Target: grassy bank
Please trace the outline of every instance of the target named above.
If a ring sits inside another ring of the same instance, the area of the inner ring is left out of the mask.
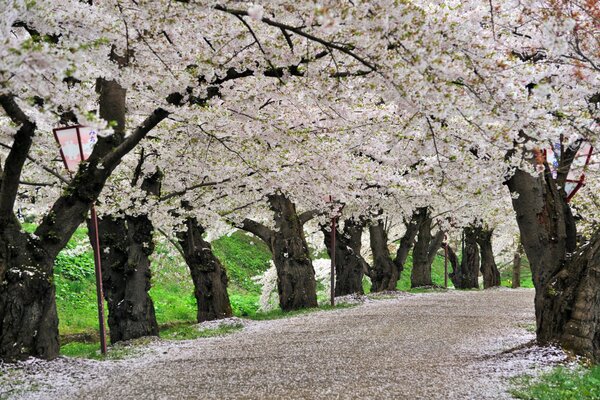
[[[548,373],[544,374],[537,378],[525,377],[518,378],[515,382],[516,388],[511,391],[511,394],[518,399],[533,400],[571,400],[600,399],[600,365],[592,368],[588,368],[580,367],[575,369],[571,369],[564,367],[558,367]]]

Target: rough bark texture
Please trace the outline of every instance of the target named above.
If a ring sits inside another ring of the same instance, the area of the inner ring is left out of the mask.
[[[26,358],[30,355],[52,359],[57,356],[59,351],[58,328],[58,320],[55,301],[55,289],[52,276],[53,260],[35,244],[29,236],[20,232],[20,226],[16,221],[8,225],[4,225],[0,232],[0,359],[8,362]]]
[[[153,233],[154,228],[147,215],[132,216],[126,213],[124,218],[107,215],[98,221],[100,244],[100,252],[102,264],[104,294],[108,304],[108,321],[111,343],[133,339],[145,336],[158,336],[158,329],[153,302],[148,293],[151,287],[150,256],[154,250]],[[115,125],[116,137],[110,137],[111,142],[104,142],[100,145],[108,148],[122,140],[125,127],[125,91],[117,82],[100,79],[98,83],[101,105],[101,116]],[[145,178],[141,187],[148,195],[159,195],[163,175],[158,169],[155,173]],[[143,153],[133,178],[132,186],[136,186],[144,159]],[[95,237],[89,220],[88,224],[91,243],[95,246]]]
[[[364,224],[353,220],[346,220],[344,223],[344,228],[342,232],[338,230],[336,234],[335,279],[335,296],[342,296],[355,293],[363,294],[362,281],[365,271],[368,271],[369,266],[360,253],[362,233],[364,228]],[[323,226],[322,231],[324,235],[324,243],[331,257],[331,228],[328,229]]]
[[[278,290],[281,309],[286,311],[304,308],[317,307],[316,286],[315,274],[303,230],[303,225],[294,205],[287,197],[282,194],[269,195],[269,204],[274,213],[276,229],[271,241],[271,247],[278,276]]]
[[[576,249],[576,234],[574,221],[563,190],[557,188],[562,187],[560,174],[556,183],[546,165],[546,172],[541,176],[535,177],[521,170],[517,170],[507,182],[510,191],[519,196],[513,196],[513,206],[516,212],[521,235],[521,241],[530,264],[534,285],[536,289],[535,304],[538,341],[543,344],[557,342],[578,354],[586,356],[596,361],[600,361],[600,282],[600,235],[597,231],[585,246]],[[562,170],[568,171],[568,161],[563,157],[560,162],[567,165]],[[569,150],[565,150],[565,155],[569,157]]]
[[[438,231],[435,236],[432,236],[431,231],[432,220],[429,216],[429,212],[425,209],[421,213],[423,216],[419,227],[417,239],[413,251],[413,265],[411,275],[411,287],[416,288],[414,287],[432,286],[431,269],[434,258],[443,241],[444,232]]]
[[[0,277],[0,339],[0,360],[12,361],[33,356],[48,359],[58,357],[58,323],[52,272],[55,258],[64,247],[76,229],[85,219],[92,203],[98,196],[108,178],[124,157],[151,130],[170,114],[161,108],[157,109],[126,138],[105,146],[109,139],[101,137],[87,163],[83,163],[73,178],[45,216],[33,235],[22,233],[13,212],[14,200],[19,185],[22,168],[28,155],[35,125],[29,121],[10,95],[1,95],[0,105],[11,119],[20,126],[5,164],[0,187],[0,266]]]
[[[195,289],[194,293],[197,304],[197,321],[200,322],[231,317],[232,311],[227,291],[228,278],[222,265],[213,253],[210,243],[206,242],[202,237],[204,229],[195,219],[191,218],[186,221],[187,231],[178,233],[178,239],[182,249],[185,260],[190,270]]]
[[[451,280],[454,286],[456,287],[455,280],[454,280],[457,275],[457,273],[460,273],[460,266],[458,257],[456,253],[450,245],[447,246],[448,252],[448,260],[452,269],[453,270],[449,272],[449,277]]]
[[[461,263],[458,266],[458,270],[455,269],[450,275],[450,277],[456,289],[462,289],[479,288],[478,279],[480,258],[479,257],[479,250],[477,244],[477,234],[475,229],[471,227],[463,229],[464,239],[464,246]]]
[[[244,220],[241,228],[254,234],[265,242],[269,247],[273,255],[273,259],[277,272],[277,278],[280,306],[283,311],[287,311],[318,306],[316,294],[316,285],[315,274],[303,230],[303,225],[314,213],[308,212],[298,216],[294,203],[283,194],[279,193],[268,196],[268,201],[271,209],[274,213],[275,231],[257,222],[248,219]]]
[[[376,224],[372,224],[369,228],[370,236],[370,244],[373,256],[373,264],[370,272],[370,276],[372,284],[371,291],[376,292],[391,290],[396,290],[397,282],[399,278],[399,271],[392,260],[388,246],[388,238],[383,221],[378,220]]]
[[[413,214],[410,221],[405,222],[406,230],[400,241],[400,243],[396,253],[396,258],[394,259],[394,263],[398,271],[398,279],[400,279],[407,258],[411,248],[413,247],[417,233],[418,233],[420,224],[427,213],[427,208],[421,208],[416,211]]]
[[[513,263],[512,276],[512,283],[511,288],[520,288],[521,271],[522,249],[522,245],[519,244],[518,250],[514,253]]]
[[[484,289],[500,286],[500,273],[495,262],[493,253],[492,242],[492,231],[481,228],[477,231],[477,242],[480,248],[481,260],[481,265],[480,269],[483,276]]]
[[[147,336],[158,336],[158,329],[153,302],[148,293],[151,287],[150,256],[154,249],[153,234],[153,227],[151,221],[144,215],[121,218],[106,216],[98,220],[101,254],[104,293],[108,306],[108,321],[111,343]],[[93,235],[91,228],[89,235]],[[96,242],[91,238],[94,246]]]

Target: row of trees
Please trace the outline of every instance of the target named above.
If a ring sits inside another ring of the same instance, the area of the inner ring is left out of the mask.
[[[542,344],[557,341],[580,354],[600,359],[596,248],[600,240],[594,215],[594,170],[574,210],[568,202],[564,185],[582,142],[597,143],[599,49],[595,34],[600,12],[593,2],[566,1],[466,2],[449,7],[444,1],[399,3],[389,0],[363,2],[332,1],[324,5],[284,1],[261,4],[233,2],[80,2],[75,0],[37,3],[15,0],[3,12],[0,77],[0,106],[4,112],[0,132],[3,163],[0,188],[0,359],[12,360],[32,355],[52,359],[59,351],[53,273],[54,259],[86,216],[92,202],[100,201],[106,253],[112,317],[124,321],[153,308],[147,295],[148,263],[153,229],[159,228],[178,243],[193,274],[200,305],[203,295],[225,292],[226,280],[203,235],[217,233],[232,225],[249,230],[270,245],[277,268],[283,310],[316,304],[302,227],[308,220],[324,225],[330,215],[323,195],[331,195],[345,205],[342,259],[348,259],[337,276],[348,276],[348,287],[356,288],[356,272],[368,270],[375,290],[393,289],[413,242],[414,286],[430,283],[426,267],[447,234],[465,230],[465,250],[452,278],[456,286],[472,286],[479,256],[487,287],[498,281],[487,242],[491,228],[508,225],[512,207],[536,287],[537,337]],[[88,161],[71,178],[60,171],[50,127],[76,123],[95,126],[103,133]],[[367,215],[374,261],[369,269],[357,256],[356,237]],[[385,220],[398,227],[403,220],[398,255],[390,258]],[[541,148],[560,143],[557,173],[539,156]],[[18,219],[19,211],[40,215],[35,234],[24,233]],[[228,305],[224,297],[208,309],[199,308],[199,318],[226,314]],[[153,331],[156,325],[149,320],[139,329]]]

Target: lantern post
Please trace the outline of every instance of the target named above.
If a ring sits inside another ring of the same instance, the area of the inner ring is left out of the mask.
[[[448,238],[446,234],[445,233],[444,242],[444,287],[448,289]]]
[[[53,129],[54,136],[60,147],[60,154],[65,167],[70,174],[76,172],[80,163],[87,160],[91,153],[94,145],[97,141],[97,134],[95,130],[91,128],[82,126],[74,126],[70,127]],[[91,206],[91,225],[93,232],[94,242],[93,244],[94,254],[97,300],[101,353],[106,355],[107,351],[105,316],[100,247],[98,225],[98,220],[94,201]]]

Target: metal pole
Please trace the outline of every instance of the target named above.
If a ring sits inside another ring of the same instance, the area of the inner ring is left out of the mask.
[[[336,243],[336,217],[332,217],[331,236],[331,270],[330,277],[331,275],[330,286],[331,290],[330,291],[330,298],[331,306],[334,307],[335,305],[335,286],[334,288],[335,281],[334,276],[335,278],[335,265]]]
[[[447,239],[444,243],[444,252],[445,256],[444,265],[444,287],[447,288],[448,286],[448,246]]]
[[[106,332],[104,309],[104,301],[102,279],[101,257],[100,252],[100,244],[98,228],[98,222],[96,210],[94,204],[92,204],[91,211],[91,223],[94,235],[95,244],[94,249],[95,273],[96,279],[96,284],[98,308],[98,314],[101,348],[101,354],[107,354]]]

